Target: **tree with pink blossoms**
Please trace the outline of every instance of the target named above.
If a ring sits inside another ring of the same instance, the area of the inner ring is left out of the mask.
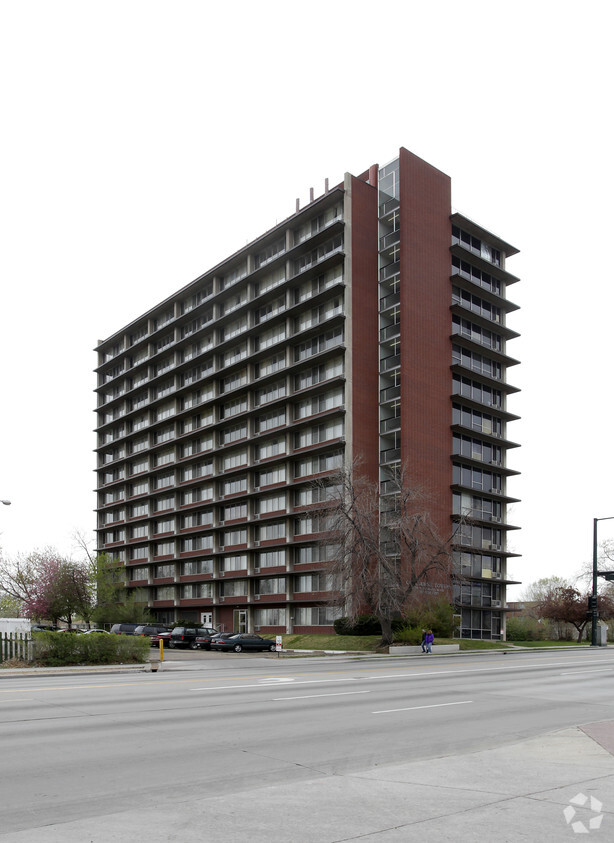
[[[84,620],[89,621],[94,602],[94,589],[89,565],[61,557],[52,547],[41,551],[37,551],[25,557],[19,556],[14,560],[0,560],[0,589],[21,604],[21,614],[36,620],[46,619],[56,623],[61,620],[71,627],[74,616],[78,615]]]

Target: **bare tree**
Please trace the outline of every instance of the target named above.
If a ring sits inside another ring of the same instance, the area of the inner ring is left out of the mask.
[[[329,570],[337,587],[331,602],[344,607],[346,616],[353,620],[366,611],[373,613],[381,624],[383,645],[392,643],[392,620],[399,616],[414,602],[445,594],[452,596],[453,558],[449,540],[442,539],[428,511],[428,499],[422,490],[410,483],[407,470],[401,469],[390,473],[386,495],[381,495],[379,484],[371,481],[360,472],[360,462],[351,467],[341,470],[330,482],[322,481],[317,484],[322,491],[318,498],[330,501],[320,509],[320,517],[325,519],[326,543],[334,543],[335,551]]]

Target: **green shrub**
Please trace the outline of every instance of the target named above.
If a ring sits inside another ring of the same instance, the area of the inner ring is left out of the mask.
[[[408,625],[395,632],[394,639],[395,643],[400,643],[408,645],[417,645],[421,643],[422,639],[422,627],[413,627]]]
[[[454,623],[453,618],[454,612],[454,608],[445,598],[424,604],[408,611],[405,620],[405,625],[419,630],[426,629],[431,629],[436,638],[449,638],[453,637],[454,631]]]
[[[521,641],[544,640],[547,636],[547,629],[535,619],[528,617],[522,617],[508,616],[506,623],[506,639],[509,641]]]
[[[335,632],[339,635],[377,635],[382,633],[381,626],[377,618],[371,615],[360,615],[352,622],[349,618],[343,617],[334,621],[334,626]]]
[[[150,646],[149,637],[116,635],[103,633],[93,633],[85,635],[53,632],[41,632],[32,634],[35,661],[46,666],[56,666],[78,664],[111,664],[144,663],[149,656]]]

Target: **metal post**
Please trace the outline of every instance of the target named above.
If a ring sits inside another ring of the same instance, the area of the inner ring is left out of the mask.
[[[593,570],[592,593],[591,621],[592,625],[591,634],[591,646],[598,646],[597,636],[598,616],[597,600],[598,598],[597,590],[598,586],[598,557],[597,534],[597,526],[599,521],[604,520],[614,520],[614,516],[598,518],[593,518]]]
[[[597,527],[599,519],[594,517],[593,522],[593,565],[592,588],[592,596],[591,619],[592,626],[591,633],[591,646],[597,646],[597,627],[598,621],[597,598],[598,576],[597,543]]]

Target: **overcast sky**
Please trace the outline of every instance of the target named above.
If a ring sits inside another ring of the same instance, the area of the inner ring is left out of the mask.
[[[508,487],[523,502],[513,506],[508,520],[523,527],[509,542],[522,558],[510,560],[509,571],[526,584],[548,575],[573,576],[592,555],[592,518],[614,516],[612,424],[612,321],[614,290],[610,244],[612,240],[612,15],[607,2],[368,2],[343,0],[212,4],[203,2],[35,0],[0,4],[1,151],[0,495],[13,503],[0,509],[0,545],[8,555],[53,545],[66,554],[74,553],[73,530],[89,533],[95,528],[94,345],[293,212],[297,196],[305,205],[311,186],[319,196],[328,177],[332,185],[377,163],[383,166],[403,145],[452,177],[453,207],[522,250],[507,265],[523,281],[509,290],[522,309],[507,320],[523,337],[508,344],[508,353],[524,362],[508,376],[523,392],[511,397],[507,408],[523,417],[509,426],[509,437],[524,447],[510,452],[509,464],[523,472]],[[599,524],[599,539],[614,537],[614,520]]]

